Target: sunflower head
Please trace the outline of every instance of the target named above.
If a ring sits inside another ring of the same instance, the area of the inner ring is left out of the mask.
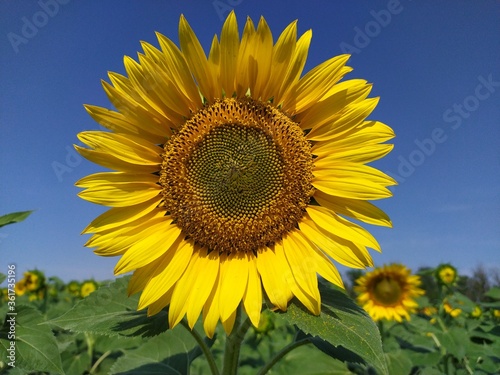
[[[477,304],[469,315],[473,318],[480,318],[483,314],[482,308],[478,305]]]
[[[122,256],[115,269],[116,274],[134,272],[129,285],[129,294],[142,291],[138,307],[153,315],[169,304],[169,323],[174,327],[185,315],[191,328],[201,313],[207,335],[212,336],[219,320],[228,332],[232,330],[238,306],[242,305],[254,325],[258,328],[264,293],[276,308],[286,311],[288,302],[295,296],[314,314],[320,314],[321,299],[318,288],[317,274],[339,286],[344,285],[332,260],[350,267],[361,268],[374,265],[367,248],[380,250],[380,246],[370,233],[349,219],[377,225],[392,226],[387,215],[368,201],[392,196],[387,186],[396,184],[392,178],[367,164],[386,155],[394,146],[384,143],[395,136],[392,129],[383,123],[366,119],[378,104],[378,98],[368,98],[372,85],[362,79],[342,80],[352,69],[346,65],[349,55],[335,56],[303,74],[312,34],[310,30],[298,37],[296,21],[291,23],[275,40],[264,18],[256,25],[248,17],[241,36],[236,17],[233,11],[225,21],[220,36],[215,36],[207,55],[187,21],[181,15],[179,26],[180,48],[165,36],[157,34],[160,49],[144,41],[137,61],[125,57],[126,77],[112,72],[103,86],[116,111],[89,105],[85,107],[93,118],[109,130],[81,132],[78,137],[87,147],[75,146],[84,157],[113,171],[93,174],[77,182],[83,199],[111,208],[96,219],[83,231],[92,235],[86,245],[102,256]]]
[[[21,296],[25,294],[27,292],[26,283],[24,279],[22,279],[16,283],[15,286],[15,294],[19,296]]]
[[[457,269],[450,264],[442,264],[437,267],[435,272],[435,276],[439,283],[446,286],[450,286],[455,285],[458,277],[458,274]]]
[[[26,286],[27,291],[31,292],[35,292],[41,289],[45,286],[45,276],[41,271],[35,270],[31,270],[33,271],[28,271],[24,273],[25,286]]]
[[[80,297],[84,298],[86,297],[93,292],[98,288],[98,285],[96,281],[94,280],[86,280],[82,282],[80,288]]]
[[[81,287],[79,282],[75,280],[71,280],[66,286],[66,288],[70,295],[75,296],[79,296]]]
[[[420,278],[416,275],[412,275],[409,269],[402,265],[398,264],[391,264],[377,268],[361,277],[356,280],[357,284],[354,289],[358,294],[357,301],[369,314],[376,321],[383,319],[394,320],[401,322],[403,318],[410,319],[410,314],[416,311],[418,305],[415,298],[424,294],[423,290],[419,288],[420,284]]]
[[[462,309],[454,304],[450,303],[451,302],[447,299],[446,298],[443,302],[443,308],[446,314],[447,314],[453,318],[456,318],[461,315],[462,311]]]

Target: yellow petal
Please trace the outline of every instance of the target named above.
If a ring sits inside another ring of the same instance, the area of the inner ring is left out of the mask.
[[[187,310],[187,306],[186,302],[189,296],[189,294],[197,277],[198,277],[197,273],[199,270],[199,260],[200,256],[206,256],[206,250],[202,249],[201,251],[197,249],[192,254],[191,259],[180,279],[176,283],[172,296],[169,308],[169,324],[170,328],[174,328],[183,318]]]
[[[157,172],[161,169],[159,164],[150,164],[150,165],[130,163],[116,157],[112,155],[107,152],[96,151],[87,149],[77,145],[74,146],[77,152],[84,157],[89,160],[104,167],[115,170],[126,172],[131,172],[139,174],[148,174]]]
[[[104,185],[105,186],[107,185],[120,186],[123,184],[128,184],[133,182],[137,182],[150,185],[157,184],[159,179],[158,176],[152,175],[142,175],[138,179],[136,174],[131,173],[117,172],[100,172],[98,173],[92,174],[81,179],[76,182],[74,185],[83,188],[92,188]]]
[[[308,30],[300,37],[293,52],[292,57],[280,89],[279,94],[275,96],[274,101],[275,105],[281,105],[288,92],[295,92],[297,82],[298,82],[306,61],[310,43],[312,36],[312,31]]]
[[[284,256],[278,258],[275,252],[276,244],[272,249],[266,248],[258,252],[256,259],[257,261],[257,269],[261,277],[263,286],[270,301],[281,310],[286,311],[288,302],[293,296],[286,280],[285,275],[291,274],[291,272]]]
[[[171,288],[166,292],[156,301],[150,305],[149,304],[147,315],[150,316],[157,314],[165,307],[170,304],[171,299],[173,292],[173,288]]]
[[[344,288],[343,282],[339,273],[337,269],[334,265],[331,260],[327,258],[325,254],[320,250],[317,247],[312,241],[303,231],[294,231],[295,237],[299,237],[302,242],[308,246],[308,250],[313,250],[308,252],[309,256],[312,262],[314,262],[313,268],[317,273],[330,282],[340,287]]]
[[[330,153],[325,156],[319,156],[315,161],[316,166],[320,160],[325,164],[330,162],[343,161],[365,164],[381,158],[388,154],[395,146],[391,144],[375,144],[373,145],[364,145],[366,146],[357,145],[349,147],[336,148],[332,145]]]
[[[336,215],[327,209],[320,206],[307,206],[307,212],[313,221],[320,227],[340,237],[372,248],[380,251],[380,246],[373,236],[363,228]]]
[[[226,335],[228,335],[232,332],[236,318],[237,312],[237,310],[235,310],[226,320],[222,321],[222,324],[225,331]]]
[[[102,80],[102,85],[106,94],[113,105],[119,112],[123,114],[132,121],[137,124],[141,124],[142,127],[149,129],[158,129],[158,130],[170,135],[171,119],[155,115],[154,113],[149,111],[144,105],[138,102],[138,98],[126,93],[121,90],[119,90],[108,83]],[[115,77],[117,76],[110,75],[110,77]],[[130,90],[126,85],[125,87],[130,91]],[[116,79],[114,79],[116,85]]]
[[[158,196],[161,191],[161,187],[156,184],[137,182],[139,183],[123,183],[112,185],[98,185],[78,193],[78,197],[97,204],[116,207],[125,207],[143,203],[151,200]]]
[[[243,297],[243,301],[245,310],[249,318],[254,326],[258,327],[261,315],[262,305],[262,285],[257,269],[256,259],[255,255],[251,254],[246,254],[249,259],[248,270],[248,281],[246,290]]]
[[[299,224],[300,230],[325,253],[339,263],[350,268],[364,268],[371,265],[371,263],[366,262],[366,256],[359,256],[360,252],[355,244],[337,236],[332,235],[330,232],[324,230],[315,224],[310,217],[305,216]]]
[[[220,87],[215,86],[214,78],[211,73],[206,56],[198,39],[185,18],[181,15],[179,26],[179,39],[181,50],[192,73],[198,85],[203,96],[210,101],[221,96]]]
[[[162,161],[161,155],[164,149],[146,141],[141,138],[130,135],[122,135],[114,133],[95,131],[86,131],[78,134],[78,139],[96,151],[105,152],[128,163],[143,165],[159,165]]]
[[[239,98],[246,95],[249,87],[251,91],[258,75],[257,72],[259,68],[258,65],[258,60],[255,55],[255,46],[254,42],[255,28],[252,20],[248,17],[245,25],[237,59],[236,70],[236,93]],[[253,92],[251,92],[253,98]]]
[[[283,97],[283,107],[292,113],[297,113],[305,110],[320,100],[330,88],[341,79],[344,75],[348,73],[351,69],[344,66],[350,56],[348,55],[338,55],[322,63],[311,70],[300,79],[295,89],[286,96]]]
[[[368,84],[365,80],[357,79],[342,82],[334,85],[329,96],[319,101],[314,103],[307,109],[297,114],[295,120],[299,122],[302,129],[314,129],[322,126],[341,116],[342,112],[349,104],[365,99],[371,90],[372,85]]]
[[[326,194],[318,190],[314,195],[315,200],[322,206],[336,213],[349,216],[361,221],[371,224],[392,227],[392,224],[389,217],[380,209],[369,202],[361,200],[336,197]]]
[[[317,283],[317,277],[315,271],[315,267],[316,263],[311,255],[312,250],[301,236],[296,234],[296,231],[291,231],[283,240],[283,250],[292,272],[293,278],[288,277],[287,280],[292,292],[313,314],[318,315],[320,312],[321,299]]]
[[[237,21],[234,11],[231,11],[223,25],[220,40],[220,78],[222,87],[227,97],[231,97],[235,91],[235,83],[236,67],[240,42]]]
[[[249,259],[243,254],[233,253],[226,257],[224,255],[221,259],[220,271],[221,275],[220,293],[219,300],[221,322],[227,320],[236,309],[241,302],[248,283],[248,277]]]
[[[396,184],[394,179],[382,172],[372,167],[346,161],[338,162],[330,162],[322,160],[317,160],[313,173],[315,177],[312,183],[314,187],[330,195],[354,199],[371,200],[384,198],[392,196],[392,192],[385,187]]]
[[[254,56],[252,60],[257,61],[258,68],[255,76],[255,80],[250,80],[252,96],[257,99],[261,98],[266,101],[268,98],[262,96],[270,78],[272,61],[273,39],[271,31],[263,16],[261,17],[257,28],[257,32],[253,34]]]
[[[170,132],[156,127],[148,127],[140,123],[136,123],[130,118],[118,112],[112,111],[108,109],[91,105],[84,105],[85,109],[94,120],[108,129],[117,133],[124,133],[134,135],[146,140],[154,144],[160,144],[164,143],[167,137],[171,135]]]
[[[220,268],[219,255],[212,251],[209,255],[204,253],[198,258],[197,270],[194,271],[196,275],[186,303],[188,324],[192,330],[200,315],[201,311],[212,291],[217,284],[216,283]]]
[[[364,121],[363,123],[350,131],[345,133],[340,137],[334,138],[328,141],[324,141],[316,142],[312,149],[312,151],[315,155],[322,156],[328,155],[336,149],[344,147],[350,147],[357,146],[361,151],[364,146],[382,143],[395,137],[394,131],[389,126],[377,121]]]
[[[187,63],[182,53],[172,41],[159,33],[156,33],[158,40],[164,56],[166,66],[171,73],[171,76],[177,87],[181,90],[185,97],[189,98],[193,103],[195,108],[200,108],[202,104],[197,85],[196,84],[190,71]]]
[[[141,233],[142,239],[133,244],[120,259],[115,268],[116,275],[125,273],[141,267],[156,259],[167,252],[181,234],[181,229],[176,225],[171,225],[172,219],[165,220],[160,219],[156,221],[150,221],[150,226]]]
[[[134,206],[122,207],[115,207],[110,209],[93,220],[82,232],[82,234],[103,232],[113,228],[119,227],[126,224],[141,218],[156,209],[160,202],[157,197],[150,200]]]
[[[179,125],[183,123],[185,118],[190,117],[190,111],[194,106],[190,98],[186,97],[181,88],[177,86],[179,82],[172,76],[172,72],[160,65],[155,64],[149,56],[139,55],[140,64],[143,66],[148,75],[149,82],[146,88],[147,92],[143,93],[143,97],[152,97],[163,117],[168,118],[175,124]]]
[[[307,139],[315,141],[326,141],[342,136],[347,132],[353,130],[357,126],[363,123],[366,118],[375,108],[378,102],[379,98],[369,98],[359,102],[353,103],[345,107],[340,116],[331,122],[329,122],[324,125],[313,128],[307,136]]]
[[[215,281],[214,286],[203,308],[203,324],[206,335],[210,338],[212,338],[215,332],[216,327],[219,320],[220,314],[219,306],[220,284],[220,272],[219,272]]]
[[[97,254],[111,256],[113,253],[120,254],[123,249],[127,249],[132,245],[142,239],[141,232],[147,229],[151,223],[160,220],[167,220],[171,217],[165,215],[165,210],[154,210],[137,220],[123,225],[117,228],[113,228],[93,235],[84,246],[99,248],[94,252]]]
[[[172,246],[172,250],[167,252],[156,261],[154,269],[149,270],[149,281],[144,289],[139,301],[138,310],[155,302],[180,279],[190,261],[193,251],[194,244],[190,241],[186,241],[180,237],[181,240]]]
[[[295,50],[297,37],[297,20],[288,25],[279,37],[272,51],[272,61],[270,77],[262,94],[262,99],[267,100],[278,94],[280,88],[288,69],[289,64]]]

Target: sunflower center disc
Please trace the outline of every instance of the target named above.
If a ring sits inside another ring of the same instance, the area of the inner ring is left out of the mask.
[[[160,177],[166,209],[183,231],[200,245],[219,252],[252,251],[279,241],[286,233],[294,228],[302,217],[312,192],[312,158],[309,144],[298,125],[281,112],[269,105],[246,98],[242,99],[224,99],[204,108],[187,121],[180,131],[167,142]]]
[[[396,280],[387,278],[383,278],[377,282],[374,287],[374,295],[375,299],[384,305],[392,305],[396,303],[400,300],[402,292],[400,284]]]

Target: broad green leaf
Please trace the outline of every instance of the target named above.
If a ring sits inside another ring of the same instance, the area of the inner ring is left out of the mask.
[[[494,287],[490,289],[484,294],[484,296],[489,297],[496,300],[500,300],[500,287]]]
[[[91,360],[87,351],[81,351],[77,353],[65,353],[61,354],[63,367],[67,374],[84,374],[90,370],[91,366]]]
[[[470,344],[469,338],[465,329],[456,327],[450,327],[447,332],[436,332],[435,334],[440,343],[440,345],[447,349],[445,350],[457,358],[457,359],[462,360],[465,356],[467,351]]]
[[[0,274],[0,284],[4,282],[7,276],[5,274],[1,273]]]
[[[350,375],[353,373],[348,369],[348,365],[318,350],[310,344],[295,349],[290,352],[276,364],[272,367],[268,374],[283,375]],[[256,372],[255,368],[248,368],[241,370],[242,375],[254,375]]]
[[[33,211],[23,211],[21,212],[16,212],[0,216],[0,227],[2,227],[6,225],[20,222],[26,219]]]
[[[294,298],[286,313],[280,313],[280,316],[290,324],[294,324],[307,334],[321,338],[336,347],[341,346],[359,356],[368,364],[376,368],[378,374],[387,374],[388,372],[384,357],[380,335],[376,326],[363,309],[354,303],[345,293],[338,289],[328,288],[321,284],[322,308],[320,316],[314,316]],[[335,357],[335,353],[330,354]]]
[[[163,311],[149,318],[145,310],[140,311],[136,311],[138,300],[138,295],[127,297],[127,288],[129,277],[122,277],[107,286],[103,286],[84,299],[78,302],[71,310],[59,317],[48,321],[47,323],[76,332],[86,332],[105,335],[140,336],[146,337],[156,335],[167,330],[168,326],[167,313]]]
[[[0,355],[1,361],[8,363],[14,358],[10,357],[12,347],[15,347],[15,365],[17,369],[21,369],[27,373],[34,371],[40,371],[63,374],[61,359],[56,340],[49,326],[43,324],[44,319],[39,311],[29,306],[18,305],[16,311],[17,315],[7,315],[3,325],[0,331],[0,345],[2,348]],[[10,324],[15,320],[15,325]],[[10,328],[15,326],[15,331]],[[15,338],[11,335],[14,334]]]
[[[386,353],[385,356],[390,374],[410,374],[411,369],[412,367],[412,363],[409,357],[402,351],[395,351],[397,352]]]
[[[414,366],[427,366],[427,367],[436,365],[440,362],[441,358],[441,354],[438,350],[432,351],[417,350],[413,349],[403,349],[407,356],[411,361]]]
[[[188,330],[180,324],[173,329],[154,337],[150,338],[142,345],[134,349],[127,349],[111,368],[111,374],[130,375],[178,374],[189,374],[189,367],[191,362],[199,349],[196,341]]]

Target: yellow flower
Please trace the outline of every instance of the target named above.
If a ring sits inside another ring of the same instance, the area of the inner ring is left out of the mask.
[[[427,306],[420,310],[420,311],[422,314],[428,317],[430,317],[437,314],[438,312],[437,308],[436,308],[433,306]]]
[[[28,271],[24,273],[24,277],[26,289],[30,292],[38,291],[40,289],[45,285],[45,277],[42,272],[41,272],[37,270],[32,270],[34,271]]]
[[[387,186],[395,184],[394,179],[366,164],[387,155],[394,146],[382,143],[394,137],[392,129],[381,122],[365,120],[377,104],[379,98],[367,98],[372,86],[364,80],[356,79],[338,82],[352,69],[346,66],[349,55],[335,56],[302,75],[312,34],[309,30],[297,40],[297,23],[291,23],[275,42],[265,19],[261,18],[257,26],[248,18],[240,39],[235,13],[230,13],[223,26],[220,38],[214,37],[208,57],[185,18],[181,15],[179,29],[180,49],[164,35],[157,34],[161,50],[143,41],[137,62],[126,56],[124,61],[127,76],[109,73],[111,84],[103,82],[104,89],[117,111],[89,105],[85,108],[95,120],[110,130],[81,132],[78,138],[90,148],[74,146],[86,159],[116,171],[93,174],[76,183],[85,190],[79,193],[81,198],[112,208],[93,221],[83,232],[93,234],[86,245],[102,256],[121,256],[114,271],[117,275],[134,271],[129,287],[130,294],[142,291],[138,309],[148,307],[148,314],[155,314],[169,304],[169,323],[172,328],[186,315],[191,328],[202,313],[206,334],[211,337],[219,319],[228,333],[232,330],[238,306],[242,305],[254,326],[258,327],[264,292],[275,307],[286,311],[288,302],[295,296],[314,314],[319,314],[321,301],[316,274],[339,286],[343,285],[338,271],[329,258],[349,267],[362,268],[373,265],[367,247],[380,251],[380,246],[370,233],[345,217],[376,225],[391,226],[388,216],[368,201],[392,196]]]
[[[80,283],[78,282],[79,281],[73,280],[69,282],[66,287],[69,293],[73,296],[79,296],[80,294]]]
[[[19,296],[21,296],[25,294],[27,290],[26,285],[25,279],[22,279],[16,283],[15,286],[15,294]]]
[[[418,305],[414,298],[424,294],[423,290],[419,288],[420,284],[420,278],[416,275],[412,275],[409,269],[402,265],[398,264],[392,264],[377,268],[356,280],[357,284],[354,289],[359,294],[357,298],[358,302],[369,314],[373,320],[377,321],[382,319],[395,320],[402,323],[403,318],[410,319],[410,314],[416,311]]]
[[[479,318],[481,317],[483,312],[482,311],[481,307],[478,305],[476,305],[473,310],[470,314],[471,317],[474,318]]]
[[[443,307],[445,312],[449,315],[454,318],[458,317],[462,312],[462,309],[452,306],[453,305],[449,303],[447,299],[446,298],[443,302]]]
[[[87,280],[83,282],[82,282],[80,290],[80,296],[83,298],[87,297],[89,294],[93,292],[97,289],[98,285],[94,280]]]
[[[458,274],[456,268],[449,264],[441,264],[436,270],[436,276],[439,282],[442,284],[450,286],[455,284],[457,279]]]

